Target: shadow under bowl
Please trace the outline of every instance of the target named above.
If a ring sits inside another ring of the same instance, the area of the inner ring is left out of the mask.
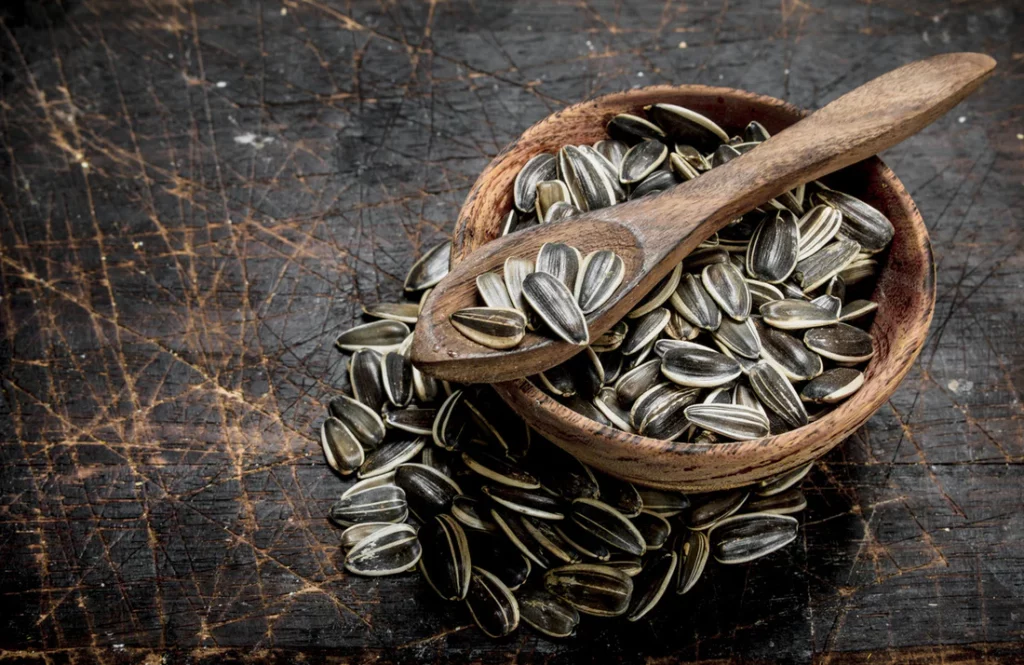
[[[780,435],[732,443],[700,444],[653,439],[610,428],[577,414],[523,378],[494,386],[503,399],[537,431],[593,468],[632,482],[648,486],[689,491],[713,491],[746,485],[797,467],[823,455],[865,423],[891,396],[914,362],[925,341],[935,303],[935,277],[931,245],[923,219],[903,185],[882,161],[873,157],[822,179],[831,186],[858,197],[885,213],[896,229],[872,297],[879,305],[870,330],[875,340],[875,354],[865,370],[865,382],[859,391],[817,421]],[[655,86],[608,95],[570,106],[534,124],[490,163],[476,182],[460,212],[453,236],[452,265],[480,246],[498,237],[512,203],[513,180],[527,160],[541,152],[555,152],[566,144],[589,144],[607,137],[606,124],[616,113],[641,113],[644,106],[661,102],[687,107],[713,119],[731,135],[740,134],[749,120],[758,120],[774,135],[803,117],[807,112],[774,98],[734,89],[702,86]]]

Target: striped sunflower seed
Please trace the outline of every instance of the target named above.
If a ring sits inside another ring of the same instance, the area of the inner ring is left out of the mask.
[[[659,308],[670,299],[678,286],[682,273],[682,263],[675,265],[672,271],[661,280],[626,317],[632,319],[641,317]]]
[[[679,182],[672,171],[656,170],[643,179],[640,183],[635,186],[629,196],[630,200],[636,199],[651,194],[657,193],[670,188]],[[673,156],[673,154],[669,156],[670,161]]]
[[[559,534],[551,523],[523,516],[521,520],[523,526],[537,544],[544,549],[552,559],[565,563],[578,563],[582,558],[577,550]]]
[[[590,160],[577,146],[565,146],[558,152],[557,161],[560,179],[568,186],[575,206],[584,212],[612,206],[616,201],[616,192],[611,181],[597,164]]]
[[[781,291],[774,285],[759,281],[747,279],[748,292],[750,292],[752,301],[752,311],[759,311],[760,307],[765,303],[784,299],[785,297]]]
[[[520,467],[510,459],[498,456],[479,449],[474,448],[462,452],[462,461],[472,471],[486,479],[506,486],[529,490],[541,488],[541,482],[533,475]]]
[[[711,163],[712,169],[721,166],[737,157],[741,154],[736,148],[728,144],[722,144],[712,153]]]
[[[842,213],[843,221],[841,230],[843,234],[869,250],[878,251],[885,248],[894,237],[894,228],[889,220],[876,208],[855,197],[835,190],[826,189],[817,192],[816,198],[836,208]]]
[[[504,282],[510,299],[516,309],[524,313],[528,311],[527,306],[522,294],[522,283],[526,276],[534,272],[535,268],[534,262],[528,259],[511,257],[505,260],[503,275]]]
[[[674,340],[681,341],[691,341],[699,335],[700,330],[688,321],[677,311],[673,311],[664,331],[667,336]]]
[[[591,343],[590,348],[599,353],[605,353],[616,350],[620,348],[629,330],[628,324],[624,321],[620,321]]]
[[[549,570],[544,577],[544,586],[546,590],[565,601],[579,612],[597,616],[620,616],[628,610],[633,591],[633,583],[631,578],[615,568],[601,564],[571,564]]]
[[[835,275],[841,274],[844,270],[856,257],[861,247],[856,242],[841,237],[836,240],[827,244],[812,255],[799,260],[793,274],[797,279],[804,293],[808,293],[824,284]],[[848,284],[853,282],[843,277]]]
[[[490,509],[483,504],[480,499],[464,495],[458,495],[452,500],[450,511],[452,516],[467,528],[487,532],[494,532],[499,530],[490,515]]]
[[[365,489],[343,496],[330,507],[329,518],[338,525],[345,527],[364,522],[403,522],[408,515],[408,509],[403,490],[393,485],[384,485]]]
[[[807,424],[807,412],[801,400],[789,380],[777,369],[771,364],[762,360],[755,365],[749,372],[747,376],[752,388],[759,399],[766,407],[778,415],[791,427],[797,428]]]
[[[744,505],[749,497],[749,492],[744,489],[736,489],[727,491],[712,493],[701,496],[699,500],[695,501],[689,513],[687,524],[688,528],[695,531],[708,530],[724,519],[738,512]]]
[[[364,451],[358,440],[346,426],[338,418],[328,417],[322,425],[320,435],[321,443],[328,465],[335,471],[342,475],[350,475],[361,465],[364,459]]]
[[[412,365],[407,356],[397,351],[391,351],[383,355],[381,366],[381,380],[385,394],[391,404],[402,409],[409,404],[413,396],[412,375]],[[378,419],[383,429],[383,422]]]
[[[839,322],[846,322],[859,319],[877,310],[878,304],[868,300],[859,299],[850,302],[844,305],[840,312],[839,318]]]
[[[633,185],[642,181],[657,169],[668,158],[668,148],[658,140],[644,140],[630,148],[623,158],[619,170],[619,181],[625,185]]]
[[[839,231],[842,221],[842,215],[837,209],[826,205],[818,205],[813,207],[802,216],[798,222],[800,243],[799,247],[798,260],[806,259],[821,249],[833,239]]]
[[[857,391],[863,385],[864,377],[862,372],[852,368],[838,367],[825,372],[805,385],[801,391],[800,396],[804,401],[816,404],[835,404],[845,399]]]
[[[460,310],[450,315],[451,324],[467,338],[484,346],[500,350],[514,348],[524,339],[526,328],[526,316],[518,310],[486,307],[474,307]]]
[[[423,522],[449,509],[454,498],[462,494],[462,490],[456,482],[435,468],[423,464],[413,463],[402,463],[395,470],[395,484],[405,492],[406,500],[410,510],[416,518]]]
[[[572,196],[566,184],[560,180],[552,178],[546,181],[538,182],[535,187],[536,191],[535,202],[537,217],[543,222],[548,223],[552,212],[558,204],[562,204],[575,211],[575,207],[572,203]]]
[[[600,250],[588,254],[583,260],[575,286],[574,296],[584,314],[589,314],[597,310],[607,301],[620,285],[624,277],[625,271],[624,263],[621,257],[609,250]]]
[[[767,417],[755,408],[731,404],[700,404],[687,407],[686,416],[693,424],[731,439],[740,440],[760,438],[769,435],[769,423]]]
[[[644,539],[647,551],[659,550],[667,543],[672,531],[670,522],[664,517],[652,512],[645,511],[631,520]]]
[[[593,144],[593,148],[613,166],[617,169],[629,147],[625,142],[612,139],[598,141]]]
[[[458,450],[466,439],[468,439],[467,424],[468,408],[465,403],[465,394],[463,390],[454,390],[442,404],[437,413],[432,429],[432,437],[434,444],[448,451]]]
[[[539,519],[560,520],[565,518],[565,513],[562,502],[558,499],[546,494],[500,485],[486,485],[481,488],[482,492],[497,504],[511,511]]]
[[[694,587],[701,576],[708,560],[710,553],[710,543],[706,532],[700,531],[691,531],[679,540],[679,558],[680,562],[676,570],[676,594],[681,595],[687,593]]]
[[[715,150],[720,144],[728,142],[729,138],[725,131],[710,119],[694,111],[680,106],[669,104],[655,104],[646,108],[648,118],[663,130],[668,138],[676,142],[692,146],[706,153]]]
[[[784,330],[799,330],[830,325],[837,322],[837,317],[833,316],[833,313],[808,301],[788,298],[767,303],[761,306],[760,311],[763,322],[770,326]]]
[[[520,212],[526,214],[533,212],[535,208],[537,194],[536,187],[538,182],[553,180],[557,177],[557,172],[554,154],[542,153],[531,157],[516,176],[513,187],[515,208]]]
[[[598,393],[605,382],[604,369],[599,357],[589,346],[584,351],[569,359],[565,364],[573,377],[577,395],[585,399],[593,399]]]
[[[678,342],[662,356],[661,367],[662,375],[678,385],[701,388],[707,388],[720,386],[739,377],[741,373],[739,364],[731,358],[697,343],[687,342]]]
[[[491,572],[501,580],[509,589],[514,591],[524,584],[532,571],[532,565],[530,559],[522,555],[504,535],[487,533],[479,531],[470,531],[465,533],[468,541],[473,564]]]
[[[680,282],[675,292],[670,299],[672,305],[679,314],[694,326],[703,330],[713,331],[719,327],[722,319],[722,314],[715,300],[704,287],[700,279],[690,273],[681,277]]]
[[[431,436],[433,424],[436,418],[437,410],[432,408],[414,408],[394,409],[385,411],[383,418],[384,426],[422,436]]]
[[[618,571],[631,578],[635,577],[641,573],[643,569],[643,561],[641,557],[620,552],[614,552],[607,560],[602,562],[602,564]]]
[[[646,544],[643,537],[631,521],[610,505],[596,499],[575,499],[572,504],[571,515],[573,522],[605,543],[619,550],[638,556],[643,555],[646,550]]]
[[[545,243],[540,249],[536,258],[535,267],[536,272],[543,272],[552,275],[570,289],[575,288],[582,261],[579,251],[575,248],[563,243]]]
[[[531,307],[558,337],[571,344],[585,347],[589,342],[589,332],[584,314],[571,293],[561,281],[546,272],[534,272],[523,279],[523,295]]]
[[[491,512],[492,518],[499,530],[516,550],[534,564],[543,569],[551,568],[554,563],[547,552],[526,528],[521,514],[495,507]]]
[[[493,272],[486,272],[477,276],[476,281],[477,290],[485,304],[488,308],[509,309],[516,309],[510,297],[502,277]]]
[[[794,486],[805,478],[814,464],[811,462],[796,468],[758,482],[754,490],[758,496],[771,496],[782,492]]]
[[[451,250],[451,241],[445,241],[433,247],[414,263],[407,274],[404,285],[405,291],[412,292],[420,291],[436,285],[446,276],[449,270]]]
[[[575,457],[545,440],[535,443],[527,459],[532,472],[539,478],[544,488],[567,500],[583,497],[596,498],[600,493],[598,482],[592,471]]]
[[[422,547],[417,537],[416,531],[412,526],[405,524],[393,524],[375,531],[354,545],[345,556],[345,568],[352,573],[364,576],[384,576],[398,574],[414,568],[419,561],[422,554]]]
[[[404,303],[378,303],[370,306],[362,305],[362,311],[367,315],[375,318],[402,322],[408,324],[415,324],[417,320],[419,311],[419,305],[415,303],[402,302]]]
[[[730,263],[710,264],[703,269],[701,277],[702,283],[707,292],[726,315],[738,321],[746,319],[750,315],[752,300],[746,282],[738,269]]]
[[[365,522],[352,525],[344,529],[340,537],[340,543],[342,550],[346,553],[359,542],[382,528],[392,526],[391,522]]]
[[[673,152],[669,157],[669,164],[671,172],[683,182],[691,180],[699,176],[702,171],[694,162],[680,154]],[[707,164],[706,159],[703,163]],[[702,161],[705,158],[701,157]]]
[[[666,518],[675,516],[686,510],[691,503],[685,495],[679,493],[649,488],[639,490],[643,509]]]
[[[534,588],[518,592],[516,596],[519,607],[521,620],[528,625],[545,635],[557,638],[562,638],[572,636],[580,620],[579,613],[570,605],[544,589]]]
[[[620,349],[621,353],[625,356],[634,355],[657,338],[668,324],[671,314],[666,308],[657,308],[641,317],[632,324]]]
[[[428,583],[442,599],[452,601],[465,599],[468,592],[472,571],[472,561],[467,537],[461,526],[451,515],[439,514],[426,521],[417,534],[423,550],[422,556],[419,562],[421,572]]]
[[[606,561],[611,558],[612,552],[606,544],[588,531],[580,527],[570,520],[554,523],[555,529],[564,541],[568,543],[582,555],[600,561]]]
[[[769,283],[778,283],[787,279],[796,266],[800,241],[800,233],[795,217],[788,211],[780,211],[775,214],[767,216],[758,226],[751,238],[746,257],[746,271],[754,279]]]
[[[546,212],[543,223],[552,223],[561,221],[573,217],[581,212],[577,207],[570,202],[560,201],[556,201],[550,205]]]
[[[639,116],[631,114],[620,114],[613,117],[607,125],[608,134],[613,138],[628,144],[633,144],[648,139],[665,139],[665,132],[655,124]]]
[[[766,513],[750,513],[730,517],[718,523],[709,535],[711,548],[715,560],[723,564],[733,564],[744,563],[767,555],[783,547],[796,539],[798,521],[791,516]]]
[[[644,503],[639,490],[630,482],[615,478],[606,474],[594,472],[594,474],[598,481],[600,491],[598,496],[602,502],[610,506],[626,517],[631,518],[640,514],[644,507]]]
[[[837,297],[826,294],[813,298],[810,302],[833,314],[837,320],[841,313],[842,307],[842,301]]]
[[[771,137],[768,131],[761,123],[755,120],[749,123],[745,128],[743,134],[745,141],[752,142],[762,142],[767,140]]]
[[[631,418],[636,417],[636,428],[638,433],[643,436],[667,440],[673,440],[682,435],[690,425],[685,415],[685,408],[696,400],[699,389],[681,387],[673,385],[661,395],[650,401],[648,406],[642,410],[642,415],[638,412],[630,414]]]
[[[373,349],[381,352],[389,350],[403,342],[410,332],[408,326],[401,321],[389,320],[378,320],[356,326],[344,332],[337,337],[336,344],[341,351],[355,352],[365,349]]]
[[[637,399],[655,385],[661,378],[662,374],[661,369],[662,361],[656,358],[640,364],[619,377],[613,386],[621,406],[627,407],[633,405]]]
[[[800,489],[792,488],[777,494],[765,497],[756,496],[747,501],[743,508],[748,512],[769,513],[780,515],[786,515],[795,514],[805,510],[808,504],[806,497]]]
[[[676,552],[666,551],[652,556],[641,572],[634,580],[634,591],[626,615],[628,621],[633,622],[640,620],[654,608],[664,595],[673,579],[678,561]]]
[[[762,351],[761,342],[752,318],[748,318],[742,321],[729,318],[724,318],[718,329],[712,333],[712,339],[722,348],[737,355],[750,359],[757,359]]]
[[[866,279],[873,277],[878,266],[877,260],[868,258],[866,259],[856,259],[845,266],[838,274],[844,281],[848,285],[854,285]]]
[[[804,335],[804,342],[811,350],[828,359],[843,363],[854,363],[866,361],[874,355],[873,339],[870,334],[860,329],[845,323],[837,323],[833,325],[807,331]]]
[[[390,485],[394,485],[394,471],[381,475],[357,481],[350,486],[341,494],[341,498],[345,498],[362,491],[375,487],[381,487]]]
[[[480,567],[473,566],[465,602],[477,626],[487,635],[493,638],[503,637],[513,632],[518,626],[520,618],[518,603],[510,590],[496,575]]]
[[[758,334],[761,341],[761,357],[775,366],[790,381],[807,381],[819,375],[823,370],[822,358],[811,351],[798,339],[787,333],[762,324],[757,324]]]
[[[575,382],[572,374],[567,365],[564,364],[555,366],[543,371],[537,375],[542,386],[551,394],[561,397],[571,397],[575,395],[577,391]]]
[[[413,380],[414,397],[422,404],[429,404],[434,402],[438,398],[440,391],[440,384],[435,378],[421,373],[414,365],[412,374]]]
[[[607,183],[611,186],[615,194],[613,203],[617,203],[626,200],[626,191],[619,181],[618,176],[618,165],[611,162],[592,147],[585,145],[577,146],[583,155],[594,165],[598,167]]]

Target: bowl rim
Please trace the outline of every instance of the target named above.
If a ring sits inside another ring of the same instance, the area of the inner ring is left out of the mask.
[[[864,370],[866,381],[859,391],[821,418],[791,432],[746,441],[705,444],[661,440],[621,431],[580,416],[524,378],[495,384],[494,389],[533,428],[586,463],[618,477],[649,486],[676,489],[710,490],[742,485],[790,470],[824,454],[864,424],[887,400],[912,367],[925,342],[935,306],[935,267],[930,240],[922,217],[906,189],[893,172],[876,156],[851,167],[876,169],[879,181],[892,189],[892,195],[914,236],[908,239],[920,248],[923,264],[923,298],[915,299],[919,306],[886,336],[890,346],[888,372],[881,372],[873,358]],[[778,98],[733,88],[698,85],[656,85],[603,95],[574,104],[541,119],[503,149],[480,174],[461,209],[453,235],[452,266],[476,248],[479,237],[470,221],[477,218],[482,192],[488,188],[492,174],[524,145],[531,146],[566,115],[586,114],[587,110],[608,107],[623,112],[637,108],[636,97],[665,94],[666,98],[692,95],[773,107],[796,121],[810,113]],[[653,455],[683,458],[674,462],[683,465],[681,472],[693,478],[683,481],[643,477],[601,464],[608,454],[625,462],[635,462]],[[700,479],[700,470],[717,462],[741,468],[734,473]],[[612,447],[600,455],[589,455],[583,443],[598,434]],[[890,267],[891,256],[879,274],[878,289]],[[569,424],[582,419],[582,427]],[[874,332],[878,316],[870,328]]]

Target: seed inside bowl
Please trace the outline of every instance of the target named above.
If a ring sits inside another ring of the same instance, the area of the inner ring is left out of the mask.
[[[435,380],[407,363],[418,302],[448,271],[449,242],[427,250],[404,282],[411,302],[367,305],[363,312],[382,321],[341,333],[337,345],[349,359],[350,398],[334,398],[320,438],[328,463],[347,485],[329,516],[340,527],[347,571],[372,577],[416,570],[443,599],[463,605],[463,615],[492,637],[507,635],[523,623],[550,637],[569,637],[584,614],[642,619],[669,594],[701,593],[700,580],[724,567],[770,555],[797,538],[797,514],[808,504],[797,487],[811,465],[729,492],[699,494],[646,490],[596,472],[537,434],[486,385],[461,386]],[[537,255],[510,258],[501,270],[478,277],[479,306],[455,314],[452,324],[474,342],[495,348],[512,348],[531,330],[581,346],[579,355],[530,379],[564,405],[603,425],[652,437],[711,444],[776,434],[816,419],[859,388],[874,344],[865,330],[877,305],[870,300],[879,253],[891,239],[891,226],[878,211],[851,196],[811,182],[758,207],[709,238],[669,273],[623,320],[592,340],[585,325],[621,286],[625,265],[612,250],[582,254],[569,244],[546,244]],[[729,162],[770,137],[755,120],[733,139],[711,119],[674,105],[656,105],[645,115],[624,114],[608,122],[609,139],[533,157],[515,183],[512,209],[504,219],[504,234],[658,192]]]

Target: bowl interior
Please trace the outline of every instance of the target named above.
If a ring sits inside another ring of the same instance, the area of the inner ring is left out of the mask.
[[[822,418],[802,428],[780,435],[736,443],[698,444],[651,439],[610,428],[578,415],[524,379],[496,385],[497,392],[537,430],[588,464],[613,475],[644,485],[695,491],[708,491],[745,485],[798,466],[820,456],[863,424],[888,398],[905,375],[922,347],[934,305],[934,268],[927,231],[912,200],[894,174],[875,157],[824,178],[826,183],[860,198],[888,215],[896,230],[872,298],[880,304],[870,328],[877,351],[865,370],[865,383],[857,393]],[[774,135],[807,113],[777,99],[731,89],[700,86],[656,86],[606,96],[569,107],[535,124],[494,159],[477,180],[460,214],[453,237],[453,265],[479,246],[499,236],[502,223],[511,208],[513,180],[526,161],[540,152],[554,152],[566,144],[592,143],[606,137],[606,122],[617,113],[641,111],[647,104],[663,102],[681,105],[711,117],[731,135],[739,134],[750,120],[758,120]]]

